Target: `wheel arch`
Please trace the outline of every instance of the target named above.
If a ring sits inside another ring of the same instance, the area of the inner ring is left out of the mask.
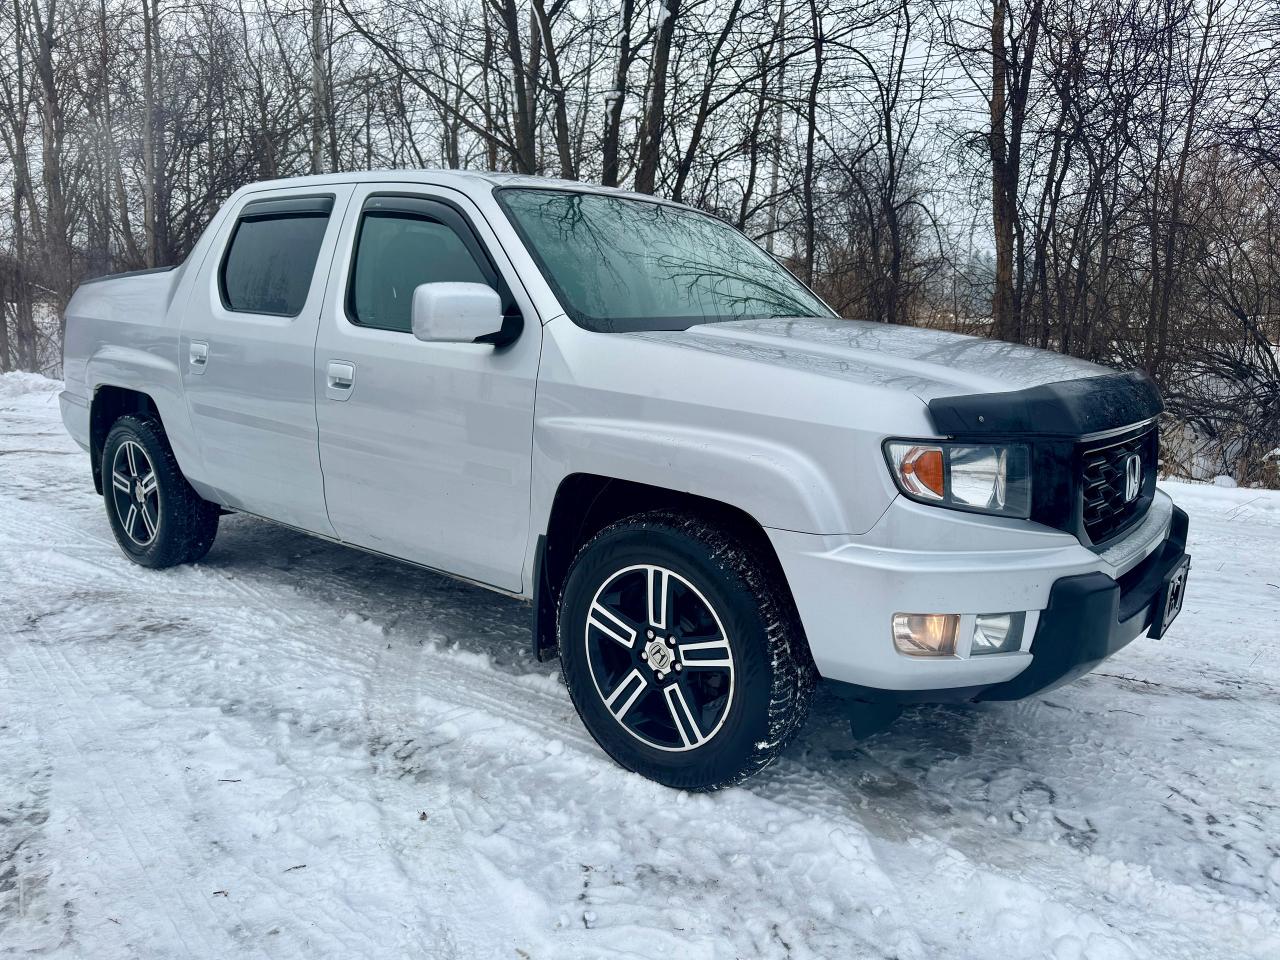
[[[533,608],[533,652],[538,660],[547,660],[556,653],[556,613],[561,591],[570,566],[580,547],[606,526],[627,517],[658,510],[674,510],[691,513],[732,532],[754,546],[771,565],[790,596],[790,589],[775,551],[762,525],[749,512],[728,503],[694,494],[633,481],[589,473],[574,473],[562,478],[553,498],[544,534],[539,535],[534,558]]]
[[[90,454],[95,490],[100,496],[103,491],[101,460],[106,438],[112,426],[120,417],[133,414],[144,414],[153,416],[159,421],[163,431],[164,425],[158,406],[150,395],[140,390],[107,384],[102,384],[95,389],[90,408]]]

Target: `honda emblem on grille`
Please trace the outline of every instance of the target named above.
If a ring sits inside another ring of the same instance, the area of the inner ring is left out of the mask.
[[[1141,491],[1142,483],[1142,462],[1140,454],[1130,454],[1125,461],[1125,502],[1131,502],[1135,500]]]

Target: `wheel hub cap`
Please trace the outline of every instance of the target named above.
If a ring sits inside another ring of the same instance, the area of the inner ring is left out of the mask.
[[[656,672],[666,672],[671,668],[673,661],[673,656],[662,637],[649,642],[645,649],[648,665]]]

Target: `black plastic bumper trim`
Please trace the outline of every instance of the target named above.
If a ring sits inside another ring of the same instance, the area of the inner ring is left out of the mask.
[[[1187,514],[1175,506],[1169,536],[1153,556],[1117,581],[1101,573],[1062,578],[1054,584],[1030,649],[1032,665],[1011,680],[987,688],[975,697],[979,700],[1016,700],[1052,689],[1085,674],[1151,627],[1155,608],[1166,576],[1184,560],[1188,523]]]

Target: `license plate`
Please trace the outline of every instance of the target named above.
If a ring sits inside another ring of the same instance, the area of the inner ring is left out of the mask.
[[[1158,639],[1164,634],[1182,609],[1185,593],[1186,583],[1190,565],[1190,557],[1184,557],[1177,567],[1167,575],[1157,599],[1157,604],[1149,636]]]

